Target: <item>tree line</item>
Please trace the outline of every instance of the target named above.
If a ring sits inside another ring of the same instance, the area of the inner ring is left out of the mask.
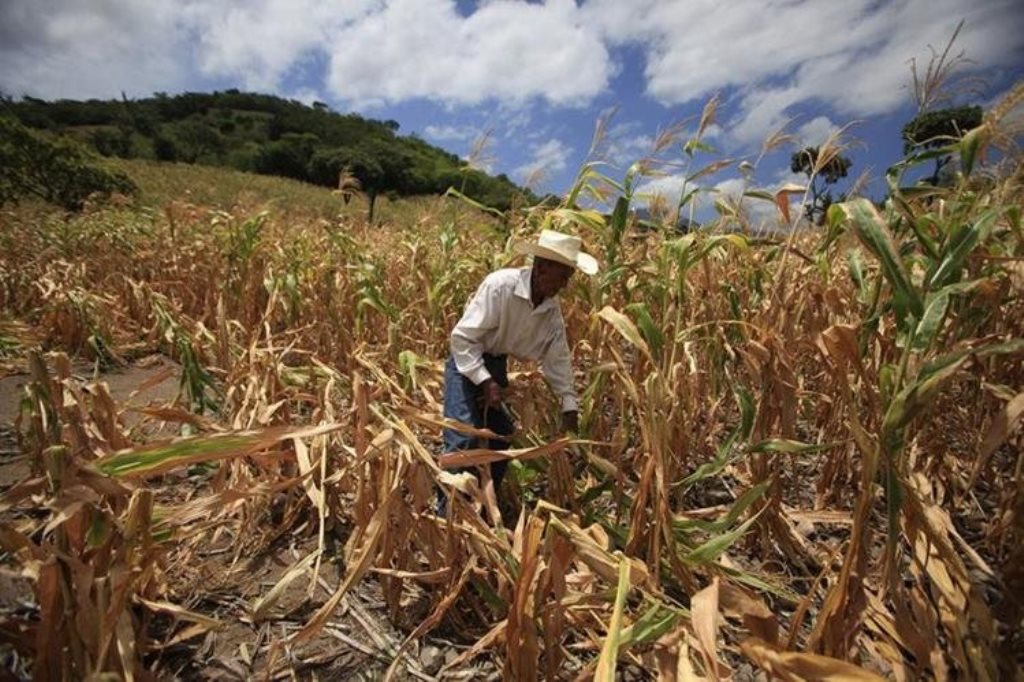
[[[45,101],[27,96],[18,101],[4,97],[0,108],[27,127],[74,137],[105,156],[148,159],[228,167],[255,173],[282,176],[335,188],[342,178],[355,179],[372,204],[380,194],[402,196],[445,193],[451,186],[482,204],[502,210],[510,208],[518,195],[533,203],[537,198],[502,174],[495,177],[468,166],[464,160],[413,135],[398,135],[399,123],[369,119],[353,113],[340,114],[319,101],[311,105],[270,95],[231,91],[169,95],[160,92],[146,99]]]

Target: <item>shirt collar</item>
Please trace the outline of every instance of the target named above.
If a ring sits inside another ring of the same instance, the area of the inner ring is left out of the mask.
[[[514,289],[515,295],[526,300],[532,304],[531,293],[531,267],[520,268],[518,280]],[[534,310],[534,312],[543,312],[557,305],[557,297],[550,297],[542,301]]]

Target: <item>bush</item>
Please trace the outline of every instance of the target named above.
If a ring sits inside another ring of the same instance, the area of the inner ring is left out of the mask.
[[[101,155],[109,157],[131,158],[133,154],[133,148],[130,131],[102,128],[93,132],[91,136],[91,142],[93,146]]]
[[[79,211],[90,196],[96,194],[108,198],[113,192],[134,195],[137,191],[135,184],[123,173],[103,168],[78,145],[70,140],[50,141],[36,135],[14,120],[0,117],[0,205],[29,196],[34,196],[72,211]]]

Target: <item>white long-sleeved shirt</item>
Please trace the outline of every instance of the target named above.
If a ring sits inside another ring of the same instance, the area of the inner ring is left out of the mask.
[[[450,346],[457,370],[478,385],[491,377],[483,362],[482,354],[509,355],[521,360],[541,361],[542,372],[553,391],[561,400],[563,411],[577,411],[578,397],[573,388],[571,362],[564,322],[557,298],[548,298],[534,308],[531,299],[530,282],[531,272],[529,268],[498,270],[487,276],[468,303],[462,317],[451,333]]]

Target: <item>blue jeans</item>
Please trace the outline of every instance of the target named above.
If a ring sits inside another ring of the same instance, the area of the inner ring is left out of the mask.
[[[458,371],[454,359],[450,356],[445,367],[444,396],[444,416],[478,428],[487,428],[500,435],[511,435],[514,431],[514,424],[504,407],[484,409],[481,403],[482,389]],[[486,439],[444,428],[443,437],[445,453],[477,448],[485,448],[495,450],[508,450],[510,445],[508,441],[497,439]],[[495,381],[503,388],[508,387],[507,356],[483,355],[485,366]],[[490,464],[495,491],[499,489],[507,469],[508,461],[497,461]],[[446,506],[446,500],[442,491],[439,497],[438,511],[443,514]]]

